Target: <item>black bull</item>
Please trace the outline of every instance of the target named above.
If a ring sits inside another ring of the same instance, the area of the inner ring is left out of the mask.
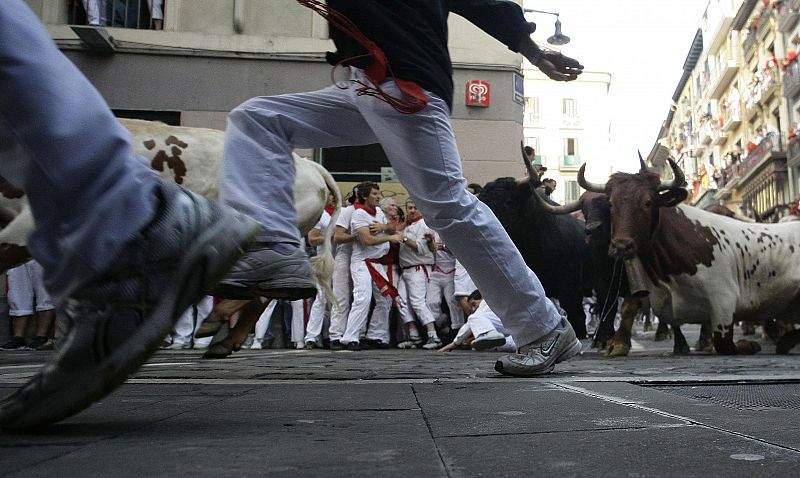
[[[567,214],[563,216],[550,214],[539,207],[539,202],[533,197],[534,191],[528,181],[520,182],[512,178],[499,178],[484,187],[479,197],[495,214],[520,252],[526,263],[538,276],[548,297],[557,298],[561,306],[565,310],[578,338],[586,338],[585,314],[582,305],[583,297],[590,294],[592,289],[592,266],[590,249],[586,243],[583,222]]]

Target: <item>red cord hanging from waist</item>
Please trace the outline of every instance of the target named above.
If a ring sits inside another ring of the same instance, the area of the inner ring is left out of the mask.
[[[381,88],[380,83],[387,78],[387,73],[391,70],[384,52],[371,40],[347,17],[319,0],[296,0],[300,4],[317,12],[333,26],[351,37],[367,50],[367,55],[373,58],[374,62],[364,70],[372,85],[368,85],[360,80],[351,80],[361,85],[356,91],[359,96],[363,95],[372,96],[386,102],[399,112],[407,114],[413,114],[423,109],[427,104],[427,96],[420,86],[412,81],[404,80],[394,77],[395,82],[403,97],[399,98],[393,97]]]

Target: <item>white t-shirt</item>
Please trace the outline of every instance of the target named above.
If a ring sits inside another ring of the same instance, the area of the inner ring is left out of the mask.
[[[317,224],[312,228],[317,230],[324,235],[327,228],[330,223],[331,215],[327,211],[323,211],[322,215]],[[324,243],[316,246],[316,254],[321,255],[324,251]]]
[[[352,205],[342,208],[339,216],[336,225],[341,227],[351,232],[350,227],[350,223],[355,207]],[[337,243],[336,248],[336,255],[345,254],[348,256],[352,254],[353,242],[346,243]]]
[[[424,264],[429,265],[433,265],[434,261],[433,253],[428,246],[428,243],[424,237],[426,233],[432,232],[426,225],[424,220],[421,219],[409,225],[402,231],[403,235],[416,242],[417,246],[416,250],[405,244],[400,244],[399,257],[399,264],[401,268]]]
[[[387,224],[386,218],[383,212],[380,208],[376,208],[376,212],[375,216],[370,215],[366,210],[358,208],[354,210],[351,220],[351,225],[350,230],[357,238],[353,246],[352,261],[362,261],[366,259],[377,259],[388,253],[390,246],[389,242],[385,242],[377,245],[365,245],[361,243],[356,231],[361,228],[374,223]],[[385,236],[386,232],[381,232],[376,236]]]

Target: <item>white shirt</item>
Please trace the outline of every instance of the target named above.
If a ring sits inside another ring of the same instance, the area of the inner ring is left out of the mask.
[[[455,267],[456,260],[454,255],[448,251],[442,250],[435,250],[435,264],[438,268],[447,273],[451,272]],[[441,242],[441,239],[438,233],[435,233],[434,240],[437,242]]]
[[[353,205],[349,205],[349,206],[342,208],[338,219],[336,225],[341,227],[351,232],[350,227],[350,222],[355,209]],[[347,243],[337,243],[336,250],[336,255],[343,254],[352,255],[353,245],[352,241]]]
[[[380,208],[376,208],[376,212],[375,216],[370,215],[365,209],[355,209],[352,215],[350,226],[350,230],[357,238],[354,244],[351,262],[362,261],[368,259],[377,259],[388,253],[390,246],[389,242],[385,242],[377,245],[365,245],[359,239],[356,231],[362,227],[366,227],[374,223],[387,224],[386,218],[383,212]],[[385,236],[386,232],[380,232],[377,237]]]
[[[403,235],[416,242],[418,248],[414,249],[407,244],[401,244],[399,252],[399,264],[401,268],[404,268],[422,264],[433,265],[434,261],[434,257],[433,253],[428,246],[428,242],[424,237],[426,233],[432,233],[425,223],[424,219],[421,219],[409,225],[403,230]]]
[[[327,211],[323,211],[322,215],[317,224],[312,228],[317,230],[324,235],[327,228],[330,223],[331,215]],[[324,250],[324,243],[316,246],[316,254],[319,255],[323,254]]]

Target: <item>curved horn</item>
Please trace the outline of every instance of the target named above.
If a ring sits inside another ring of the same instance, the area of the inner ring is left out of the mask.
[[[535,191],[533,192],[534,202],[546,212],[551,214],[558,215],[568,214],[581,209],[582,202],[580,198],[577,200],[565,205],[554,205],[549,203]]]
[[[683,172],[676,162],[670,158],[666,158],[673,172],[674,178],[670,181],[666,181],[662,180],[660,185],[658,188],[659,191],[685,187],[686,185],[685,176]]]
[[[585,172],[586,162],[580,168],[578,172],[577,178],[579,185],[588,191],[605,194],[605,184],[595,183],[590,182],[586,180],[584,176]]]
[[[641,152],[638,150],[637,150],[639,158],[640,166],[640,171],[647,171],[647,168],[646,163],[642,156]]]

